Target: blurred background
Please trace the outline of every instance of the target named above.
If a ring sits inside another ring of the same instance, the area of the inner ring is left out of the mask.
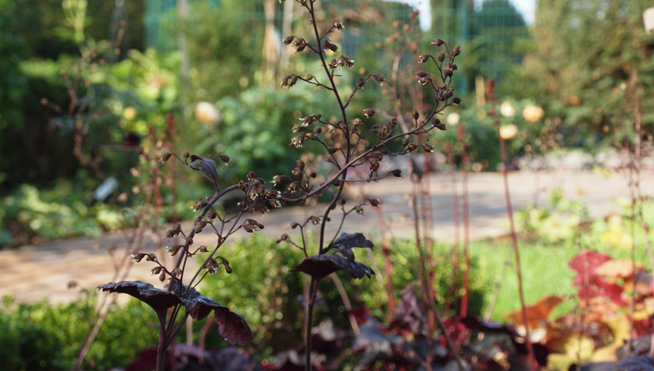
[[[316,112],[326,109],[322,91],[300,86],[280,95],[279,82],[289,71],[314,72],[318,66],[283,46],[280,39],[306,27],[291,2],[218,0],[102,0],[0,0],[0,129],[0,200],[0,245],[17,245],[77,235],[94,235],[118,227],[120,208],[136,201],[131,196],[137,193],[144,153],[171,137],[176,149],[207,154],[224,153],[233,158],[225,176],[240,177],[250,169],[259,169],[264,177],[287,171],[298,153],[288,146],[288,137],[274,133],[289,132],[296,118],[307,115],[305,106]],[[500,153],[485,141],[494,140],[485,115],[484,87],[489,78],[494,80],[503,106],[503,123],[517,129],[509,147],[510,157],[524,157],[562,149],[582,149],[575,166],[587,166],[621,134],[615,128],[630,119],[624,92],[636,70],[639,84],[646,89],[654,83],[652,52],[654,41],[644,30],[642,15],[648,1],[580,1],[436,0],[411,3],[332,0],[320,2],[320,16],[326,19],[340,18],[346,26],[340,42],[343,52],[355,60],[361,72],[388,73],[394,57],[393,44],[408,30],[422,37],[416,47],[422,51],[434,37],[461,46],[456,94],[464,97],[464,106],[447,114],[449,125],[464,122],[471,142],[472,169],[479,171],[496,170]],[[183,200],[202,194],[191,181],[183,180]],[[383,89],[366,94],[359,106],[385,99]],[[456,143],[454,130],[435,139],[438,148],[448,141]],[[652,113],[643,111],[643,124],[652,123]],[[179,214],[189,209],[178,205]],[[414,21],[413,10],[421,11]],[[645,96],[645,107],[652,97]]]
[[[49,267],[54,259],[78,261],[98,236],[112,236],[96,261],[87,263],[86,270],[107,275],[113,268],[106,263],[124,238],[107,232],[152,229],[162,235],[169,223],[195,218],[189,206],[212,191],[200,177],[158,163],[162,152],[229,155],[232,164],[219,167],[224,181],[235,181],[253,170],[266,179],[290,172],[299,156],[309,162],[319,154],[321,148],[289,146],[293,126],[309,114],[329,112],[337,108],[323,90],[302,83],[282,92],[280,83],[289,73],[322,75],[317,61],[282,45],[285,35],[311,38],[306,19],[295,1],[189,0],[0,0],[0,249],[6,282],[19,282],[20,293],[49,288],[35,281],[35,277],[60,284],[72,268]],[[317,22],[324,26],[339,18],[346,28],[332,37],[342,53],[356,61],[354,70],[338,78],[343,86],[354,86],[359,77],[382,72],[390,82],[394,65],[407,80],[396,103],[388,85],[366,88],[351,107],[355,113],[369,106],[387,114],[397,105],[410,115],[416,102],[410,87],[415,85],[416,55],[435,52],[428,44],[437,37],[461,48],[453,93],[464,101],[442,114],[448,130],[432,135],[434,171],[464,170],[483,174],[480,195],[487,196],[486,181],[503,166],[485,89],[494,81],[501,128],[512,170],[554,171],[586,172],[599,179],[619,173],[625,193],[629,186],[623,172],[633,157],[633,142],[641,140],[643,174],[654,174],[652,126],[654,122],[654,36],[647,33],[642,15],[654,2],[642,0],[418,0],[409,3],[375,0],[325,0],[317,2]],[[574,296],[573,271],[565,264],[588,246],[625,258],[636,241],[641,247],[645,236],[634,237],[633,201],[619,203],[620,213],[588,223],[589,211],[581,201],[565,198],[606,184],[601,180],[571,189],[553,191],[549,201],[524,209],[517,215],[521,238],[525,243],[529,303],[546,294]],[[247,267],[236,274],[213,281],[201,290],[245,316],[257,336],[248,349],[256,363],[295,345],[302,336],[297,301],[286,298],[302,297],[303,284],[300,276],[287,273],[299,259],[299,251],[278,247],[274,240],[257,236],[229,247],[233,266]],[[71,369],[88,329],[79,325],[95,315],[96,296],[83,291],[84,298],[55,307],[33,295],[30,306],[6,297],[0,312],[0,356],[14,369]],[[109,317],[86,359],[99,370],[128,365],[143,348],[157,343],[151,310],[134,300]],[[498,304],[493,320],[517,308],[516,283],[509,278],[501,295],[491,298],[496,278],[506,274],[504,256],[496,251],[508,251],[507,240],[497,239],[473,250],[469,314],[478,315],[494,299]],[[379,318],[389,315],[388,298],[381,279],[348,286],[354,305]],[[437,291],[454,304],[457,269],[448,263],[460,245],[456,244],[437,246]],[[323,319],[345,310],[334,285],[325,285],[325,303],[319,310]],[[395,240],[393,262],[400,267],[417,262],[413,242]],[[398,292],[416,280],[407,268],[392,275]],[[455,171],[435,184],[444,192],[457,187]],[[205,333],[208,348],[217,349],[227,345],[213,332]],[[23,277],[7,268],[14,260],[25,265]],[[654,209],[649,202],[640,220],[654,220]],[[376,269],[385,263],[377,252],[369,257]],[[579,303],[574,298],[563,305],[568,312]],[[334,321],[342,328],[349,328],[344,316]],[[144,249],[163,245],[154,237]],[[68,250],[74,252],[64,258],[54,253]],[[40,253],[42,266],[30,265]],[[360,360],[349,352],[351,366]],[[198,333],[186,335],[197,344]],[[644,260],[645,250],[640,248],[638,258]],[[537,180],[533,193],[542,191]]]

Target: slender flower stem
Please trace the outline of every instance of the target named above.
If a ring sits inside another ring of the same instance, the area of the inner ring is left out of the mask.
[[[310,282],[309,291],[309,296],[306,307],[306,311],[305,316],[306,320],[305,327],[306,332],[305,347],[305,370],[308,371],[312,370],[311,364],[312,334],[312,330],[313,312],[315,301],[315,295],[317,291],[318,281],[312,277]]]
[[[462,124],[458,130],[458,134],[459,140],[462,144],[462,163],[461,167],[462,195],[462,217],[464,233],[463,249],[464,261],[463,289],[464,293],[462,298],[460,316],[463,317],[467,316],[469,293],[470,256],[469,253],[469,215],[468,192],[468,175],[467,168],[469,160],[466,148],[465,133],[465,128]]]
[[[166,331],[166,311],[157,313],[159,321],[160,327],[158,343],[157,349],[157,353],[156,370],[159,371],[164,371],[166,348],[167,350]]]
[[[510,224],[512,245],[515,259],[516,271],[523,323],[525,330],[525,341],[528,353],[529,362],[533,370],[539,369],[536,361],[534,352],[530,337],[529,325],[524,296],[520,258],[516,231],[511,202],[508,178],[508,166],[505,143],[500,133],[500,120],[496,108],[495,94],[492,79],[488,84],[488,92],[489,100],[492,104],[492,109],[491,114],[494,116],[496,129],[499,140],[502,159],[502,172],[504,184],[504,189],[507,211]]]

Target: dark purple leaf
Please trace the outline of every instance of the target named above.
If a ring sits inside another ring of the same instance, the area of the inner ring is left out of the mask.
[[[404,341],[403,340],[401,335],[394,334],[387,331],[386,327],[373,317],[369,317],[366,322],[361,324],[359,334],[357,334],[352,345],[352,350],[355,352],[362,352],[370,350],[381,349],[401,348]]]
[[[168,349],[164,369],[169,370],[175,368],[179,370],[210,370],[233,371],[242,371],[251,370],[249,355],[238,348],[234,347],[229,347],[216,351],[206,351],[195,345],[190,345],[178,343]],[[157,355],[156,346],[142,350],[132,362],[126,367],[125,371],[132,371],[153,370],[156,363]],[[173,359],[175,361],[174,368],[172,363]]]
[[[268,371],[304,371],[305,369],[304,359],[298,354],[296,350],[291,349],[275,354],[276,361],[273,363],[269,363],[263,366],[263,370]],[[324,371],[324,368],[319,364],[312,361],[311,369],[314,371]],[[313,354],[311,359],[314,359]]]
[[[227,340],[230,345],[236,345],[243,346],[247,345],[253,336],[252,332],[244,318],[224,307],[214,309],[214,316],[219,325],[218,331],[218,335]]]
[[[209,297],[201,295],[196,290],[192,290],[184,301],[190,316],[197,320],[205,319],[213,309],[215,320],[219,324],[218,331],[219,336],[227,340],[230,345],[246,346],[253,336],[252,332],[244,318],[228,309]]]
[[[209,158],[205,158],[197,155],[190,155],[191,163],[188,164],[188,166],[195,170],[200,171],[204,175],[208,177],[214,181],[217,181],[219,177],[219,174],[217,170],[217,165],[215,161]]]
[[[135,371],[150,370],[154,369],[153,365],[155,365],[157,360],[157,351],[156,347],[149,347],[141,350],[134,360],[124,369],[127,371]],[[172,347],[168,350],[169,356],[165,357],[164,362],[164,369],[171,369],[171,359],[174,358],[170,356],[172,352]]]
[[[342,233],[340,237],[339,237],[331,244],[329,248],[341,254],[349,260],[349,261],[354,262],[355,258],[354,254],[351,249],[355,247],[364,247],[372,249],[374,247],[373,243],[366,238],[362,233],[353,233],[355,234]]]
[[[106,292],[125,293],[135,297],[149,305],[158,313],[160,313],[173,306],[181,303],[181,299],[171,292],[155,288],[153,285],[139,281],[122,281],[117,283],[110,283],[98,286],[98,288]]]
[[[213,365],[215,370],[230,371],[244,371],[251,370],[249,355],[238,348],[232,347],[227,347],[212,355]]]
[[[350,261],[338,255],[328,254],[330,255],[315,255],[307,257],[292,270],[294,272],[302,272],[311,276],[317,280],[319,280],[330,274],[342,269],[347,269],[353,278],[362,278],[366,276],[370,277],[375,274],[371,268],[362,263]]]
[[[391,328],[397,326],[405,322],[409,327],[410,331],[415,334],[423,334],[429,327],[426,315],[419,302],[417,295],[413,286],[408,286],[400,292],[401,304],[396,313],[391,324]]]
[[[466,317],[459,320],[470,330],[485,334],[480,341],[468,345],[482,360],[490,362],[497,353],[498,349],[503,349],[507,354],[510,364],[515,365],[524,365],[526,368],[528,364],[527,356],[528,352],[525,344],[524,337],[517,333],[514,327],[493,322],[485,322],[473,317]],[[538,364],[543,366],[547,364],[547,358],[551,351],[545,346],[539,343],[532,343],[533,348],[536,360]]]

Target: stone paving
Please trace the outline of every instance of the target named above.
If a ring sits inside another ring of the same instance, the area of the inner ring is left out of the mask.
[[[114,263],[123,256],[128,244],[125,236],[118,234],[109,234],[98,238],[85,237],[47,243],[42,245],[0,250],[0,297],[12,294],[17,302],[35,302],[46,298],[53,303],[70,302],[78,297],[80,289],[89,288],[121,278],[114,277]],[[509,175],[509,182],[513,210],[517,211],[535,201],[544,206],[555,187],[562,188],[565,197],[570,200],[582,200],[588,207],[591,218],[599,218],[620,210],[614,201],[619,198],[630,198],[627,177],[616,172],[608,176],[592,172],[553,171],[545,173],[514,172]],[[470,237],[474,240],[499,237],[508,233],[508,224],[502,176],[498,173],[471,173],[468,184],[470,217]],[[388,230],[394,237],[411,238],[413,230],[407,196],[411,189],[411,183],[401,179],[391,179],[386,181],[351,187],[349,194],[353,199],[363,194],[367,197],[376,197],[382,200],[382,214]],[[453,218],[451,177],[448,173],[431,175],[428,181],[434,219],[434,234],[437,240],[454,241],[455,226]],[[255,218],[266,227],[260,233],[275,237],[292,232],[287,229],[290,222],[303,220],[311,214],[311,209],[295,208],[277,209],[267,215]],[[344,233],[361,231],[374,238],[378,236],[379,220],[373,209],[367,208],[364,216],[350,215],[344,226]],[[149,274],[150,264],[133,265],[125,278],[130,280],[141,279],[151,282],[156,280]],[[654,171],[642,173],[641,187],[646,194],[651,194],[654,189]],[[155,250],[158,245],[149,234],[144,239],[144,248],[149,251]],[[195,239],[197,244],[212,244],[211,234],[201,234]],[[71,281],[76,283],[75,288],[68,288]],[[114,247],[113,254],[107,252]]]

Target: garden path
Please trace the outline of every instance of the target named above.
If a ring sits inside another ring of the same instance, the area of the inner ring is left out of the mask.
[[[36,302],[45,298],[54,303],[68,302],[76,299],[81,289],[87,288],[92,289],[98,285],[114,280],[113,260],[108,251],[108,247],[115,246],[114,256],[121,257],[127,246],[125,237],[119,234],[108,234],[97,238],[87,237],[51,242],[42,245],[0,250],[0,297],[11,294],[17,302]],[[514,172],[510,174],[509,181],[514,211],[525,207],[535,200],[541,205],[546,205],[552,191],[557,187],[561,188],[565,197],[570,200],[582,200],[588,207],[591,218],[603,217],[620,210],[614,200],[630,197],[627,177],[618,173],[604,174],[592,172],[576,172],[563,170],[537,174],[532,172]],[[502,176],[498,173],[471,173],[469,179],[470,238],[474,240],[499,237],[508,233],[508,228]],[[362,193],[369,197],[381,198],[383,217],[388,226],[387,230],[395,236],[411,238],[413,234],[412,221],[405,216],[412,211],[407,205],[407,195],[411,186],[408,182],[397,179],[353,187],[349,190],[352,198],[359,197]],[[454,240],[455,225],[453,221],[451,180],[449,174],[430,175],[429,182],[434,218],[434,234],[436,239],[448,241]],[[288,208],[274,211],[256,219],[266,226],[260,233],[278,238],[283,233],[290,233],[288,226],[290,222],[304,220],[311,212],[300,208]],[[352,215],[344,227],[345,232],[363,232],[370,236],[378,236],[379,226],[377,217],[373,209],[367,208],[364,216]],[[154,278],[149,273],[150,264],[134,265],[127,279],[143,279],[154,283]],[[654,190],[654,171],[642,173],[642,190],[649,194]],[[201,234],[195,238],[196,244],[212,244],[211,235]],[[145,250],[154,250],[157,246],[150,236],[145,236]],[[76,282],[77,286],[69,288],[70,281]],[[339,213],[333,213],[332,219],[336,218]]]

